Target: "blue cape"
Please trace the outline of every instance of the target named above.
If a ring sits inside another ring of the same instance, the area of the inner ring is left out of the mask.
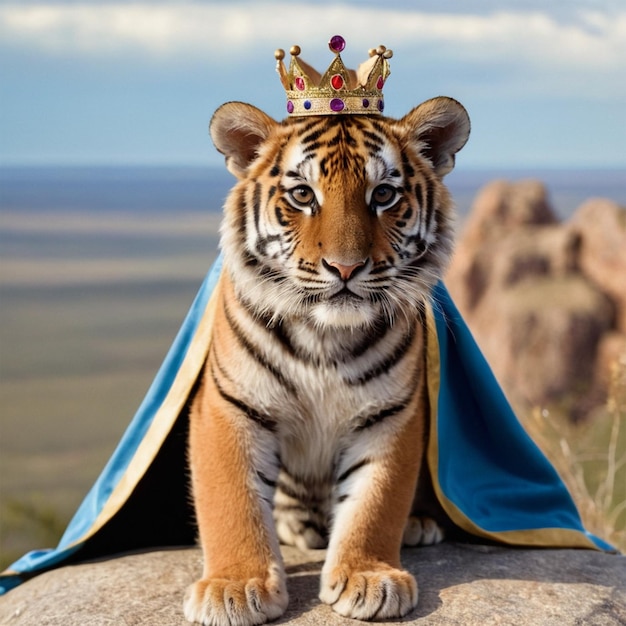
[[[436,285],[429,315],[428,385],[431,409],[428,463],[436,498],[454,524],[476,538],[513,545],[541,547],[575,547],[613,551],[612,547],[585,530],[573,500],[555,470],[524,431],[443,284]],[[222,270],[220,257],[209,271],[174,342],[146,396],[112,456],[74,516],[56,548],[30,552],[0,575],[0,594],[51,568],[130,550],[164,546],[189,545],[195,542],[193,512],[188,495],[186,452],[189,402],[209,348],[215,298]]]

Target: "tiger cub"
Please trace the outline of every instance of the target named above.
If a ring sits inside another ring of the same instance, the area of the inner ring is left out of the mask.
[[[203,576],[186,593],[184,608],[187,620],[204,624],[259,624],[282,615],[289,601],[278,541],[303,547],[329,547],[322,572],[320,599],[342,615],[359,619],[388,619],[405,615],[417,605],[416,580],[400,565],[400,549],[406,526],[414,543],[440,540],[439,528],[427,521],[425,538],[417,520],[408,525],[424,448],[426,411],[424,306],[449,257],[452,245],[451,200],[441,178],[453,168],[455,155],[467,141],[470,125],[466,110],[455,100],[441,97],[424,102],[401,119],[356,115],[295,118],[278,123],[251,105],[230,102],[217,110],[211,122],[211,136],[231,172],[239,179],[226,201],[221,237],[224,260],[210,350],[191,413],[190,456],[193,495],[204,558]]]

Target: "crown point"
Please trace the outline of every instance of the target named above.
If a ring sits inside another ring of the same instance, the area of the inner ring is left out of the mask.
[[[338,54],[344,50],[346,43],[344,38],[340,35],[336,35],[330,38],[328,45],[331,51]]]
[[[377,53],[376,49],[374,48],[372,48],[368,50],[369,57],[372,57],[376,55]]]
[[[393,54],[393,51],[388,49],[383,53],[383,57],[386,59],[388,59],[392,58]]]
[[[283,49],[277,49],[274,54],[276,60],[279,61],[283,60],[285,56],[285,53]]]
[[[380,56],[383,56],[386,51],[386,47],[383,45],[381,45],[376,48],[376,54]]]
[[[296,45],[295,45],[290,48],[290,54],[293,56],[299,56],[301,52],[301,50],[300,46]]]

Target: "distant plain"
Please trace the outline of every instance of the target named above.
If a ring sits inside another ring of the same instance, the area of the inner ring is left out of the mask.
[[[149,215],[138,218],[132,215],[32,211],[26,215],[3,210],[1,224],[0,291],[0,566],[5,566],[27,550],[54,545],[62,529],[98,475],[140,403],[168,349],[217,250],[218,214]]]

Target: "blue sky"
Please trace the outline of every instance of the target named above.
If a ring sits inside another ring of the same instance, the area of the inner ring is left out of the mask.
[[[274,50],[300,44],[303,58],[323,71],[332,58],[326,44],[331,35],[340,34],[348,41],[343,60],[353,68],[366,58],[368,49],[382,43],[393,50],[392,73],[385,88],[386,113],[398,118],[421,101],[436,95],[450,95],[466,105],[473,123],[472,136],[457,163],[467,168],[626,167],[626,4],[621,0],[464,0],[312,1],[140,2],[0,2],[0,164],[221,164],[208,138],[207,127],[213,111],[226,100],[243,100],[253,103],[275,117],[283,117],[284,95],[275,71]]]

